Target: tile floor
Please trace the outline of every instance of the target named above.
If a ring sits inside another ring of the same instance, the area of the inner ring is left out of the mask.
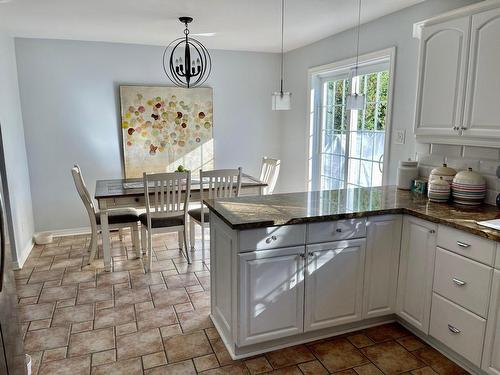
[[[87,252],[88,236],[60,237],[49,245],[35,247],[22,270],[16,272],[19,300],[19,312],[23,330],[25,348],[34,360],[33,375],[145,374],[149,375],[172,374],[307,374],[374,375],[378,374],[449,375],[467,374],[463,370],[395,323],[273,352],[241,361],[232,361],[209,318],[209,269],[201,263],[201,251],[193,252],[193,262],[190,266],[178,249],[176,235],[159,235],[154,237],[155,258],[152,274],[145,274],[141,261],[134,258],[129,235],[121,243],[116,234],[112,236],[113,273],[104,273],[102,258],[87,266]]]

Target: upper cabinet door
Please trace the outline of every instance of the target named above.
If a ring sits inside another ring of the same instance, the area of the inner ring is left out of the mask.
[[[240,276],[239,285],[239,320],[238,345],[243,346],[303,333],[303,312],[304,290],[303,273],[305,250],[304,246],[257,251],[239,254],[239,263]]]
[[[480,13],[472,16],[471,37],[471,42],[467,88],[466,105],[463,135],[483,138],[500,137],[500,107],[499,103],[500,87],[500,11],[499,8]]]
[[[305,282],[305,303],[304,328],[305,332],[326,328],[361,320],[362,316],[362,302],[365,248],[365,238],[306,246],[308,252]]]
[[[404,216],[403,225],[397,299],[397,314],[413,326],[426,334],[429,332],[429,327],[431,307],[435,252],[436,250],[436,235],[437,225],[414,217]]]
[[[462,124],[465,84],[467,68],[470,27],[470,17],[463,17],[432,26],[425,26],[422,31],[420,47],[418,87],[415,130],[416,135],[456,136],[460,133],[456,128],[460,128]]]

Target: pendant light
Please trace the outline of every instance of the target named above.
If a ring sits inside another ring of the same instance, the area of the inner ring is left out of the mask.
[[[365,95],[358,93],[358,89],[356,86],[354,93],[347,96],[346,101],[346,110],[364,110],[365,104]],[[361,16],[361,0],[359,0],[358,5],[358,18],[356,42],[356,64],[354,69],[354,73],[353,77],[358,77],[359,57],[359,42],[360,38]]]
[[[206,47],[199,41],[189,36],[188,24],[192,22],[194,18],[188,17],[180,17],[179,21],[185,25],[184,36],[176,39],[169,44],[166,48],[163,55],[163,65],[164,71],[167,76],[176,86],[190,88],[202,85],[208,78],[211,72],[211,57]]]
[[[272,110],[291,110],[291,92],[283,92],[284,74],[284,0],[281,0],[281,66],[280,87],[280,91],[272,93]]]

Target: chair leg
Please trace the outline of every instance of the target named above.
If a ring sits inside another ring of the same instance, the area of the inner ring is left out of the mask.
[[[191,260],[190,259],[188,247],[187,233],[186,229],[188,228],[185,228],[183,232],[182,230],[183,234],[184,244],[185,252],[188,264],[191,264]]]
[[[88,264],[90,265],[91,263],[95,258],[97,251],[97,241],[98,233],[94,231],[92,231],[90,244],[89,247],[90,252],[89,257]]]
[[[191,217],[190,219],[189,230],[190,244],[191,250],[195,250],[195,222]]]
[[[152,230],[147,229],[148,241],[148,272],[151,272],[152,270],[153,259],[152,258],[152,250],[153,252],[152,245]]]
[[[141,248],[140,250],[143,254],[147,252],[147,236],[146,229],[145,225],[142,225],[141,223]],[[142,254],[141,257],[142,259]]]
[[[136,257],[140,259],[141,257],[142,259],[142,251],[139,242],[139,233],[138,224],[134,222],[131,226],[131,232],[133,248],[136,254]]]
[[[202,237],[201,235],[202,241],[202,263],[205,264],[205,231],[205,227],[203,222],[201,225],[201,231]]]
[[[182,251],[183,249],[183,248],[182,231],[178,231],[178,242],[179,250]]]

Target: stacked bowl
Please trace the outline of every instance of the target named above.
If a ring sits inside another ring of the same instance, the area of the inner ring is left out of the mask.
[[[429,181],[428,192],[428,199],[432,202],[443,203],[448,201],[450,196],[450,185],[441,175],[438,180],[435,178]]]
[[[484,178],[479,174],[473,171],[471,167],[466,171],[462,171],[456,174],[452,183],[452,195],[455,203],[463,205],[472,206],[481,205],[486,195],[486,186]]]

